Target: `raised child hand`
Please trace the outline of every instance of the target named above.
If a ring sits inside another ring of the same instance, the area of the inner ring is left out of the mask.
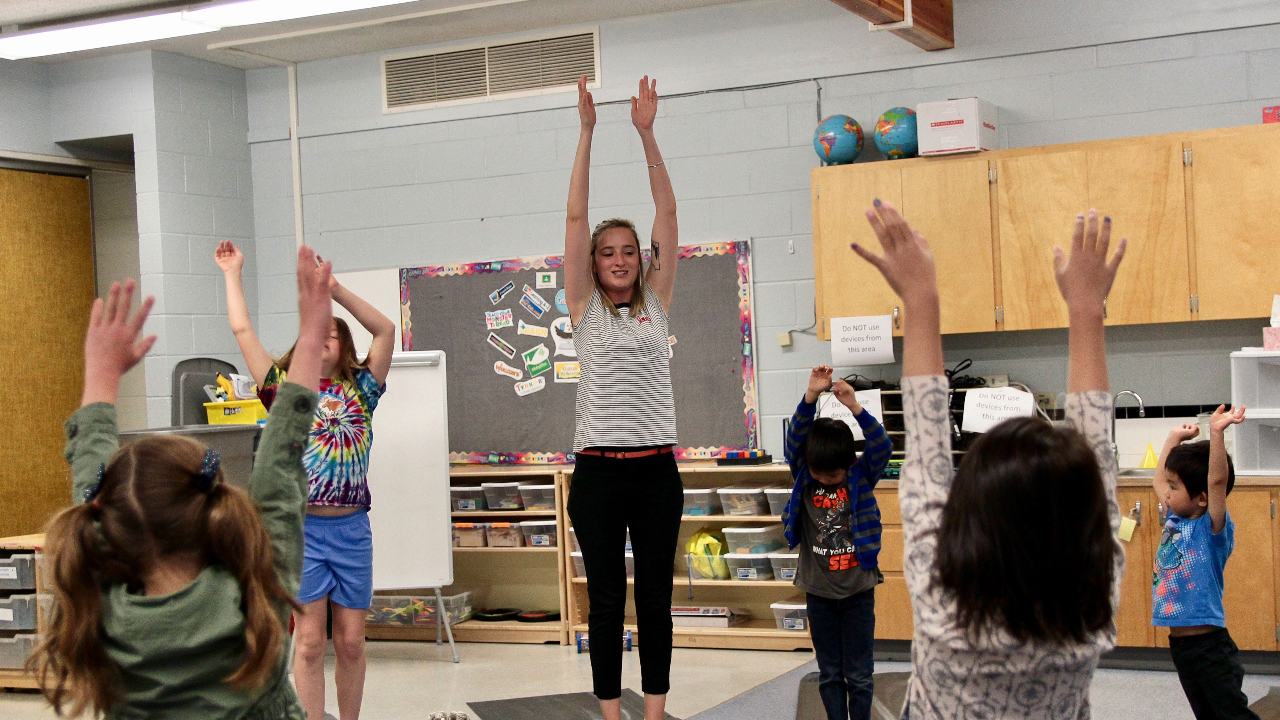
[[[224,273],[233,272],[239,273],[242,270],[244,262],[244,257],[241,251],[229,240],[224,240],[218,246],[215,251],[215,261],[218,266]]]
[[[154,297],[148,296],[133,315],[129,317],[136,284],[133,279],[128,279],[123,286],[113,282],[106,300],[98,299],[94,302],[85,341],[85,383],[82,404],[97,402],[116,402],[120,377],[141,360],[155,343],[157,336],[151,335],[139,340],[142,327],[154,303]]]
[[[650,81],[647,75],[639,81],[639,95],[631,97],[631,114],[633,125],[640,131],[647,131],[652,129],[656,117],[658,98],[656,91],[656,80]]]
[[[332,266],[330,262],[320,262],[312,249],[304,245],[299,249],[297,274],[300,330],[300,338],[319,339],[321,346],[329,335],[332,319],[332,304],[330,290],[332,279]]]
[[[1224,405],[1220,405],[1214,412],[1210,420],[1210,431],[1213,433],[1222,433],[1230,425],[1242,422],[1245,418],[1246,407],[1242,405],[1227,411]]]
[[[861,413],[862,409],[856,398],[855,389],[843,379],[838,379],[833,384],[832,391],[838,401],[856,415]]]
[[[821,393],[826,391],[831,387],[833,368],[824,364],[813,368],[810,375],[805,395],[806,401],[811,403],[816,401],[818,397]]]
[[[891,287],[904,301],[937,294],[937,287],[934,261],[927,242],[919,232],[912,229],[891,204],[876,200],[873,208],[866,210],[866,216],[881,244],[884,254],[877,255],[866,247],[854,243],[850,246],[859,255],[878,269]]]
[[[1179,444],[1196,438],[1199,434],[1199,427],[1189,424],[1184,424],[1171,430],[1166,441],[1175,444]]]
[[[1054,265],[1058,287],[1070,311],[1101,311],[1106,297],[1110,290],[1127,245],[1127,239],[1122,237],[1113,256],[1107,260],[1111,231],[1111,219],[1105,216],[1100,225],[1097,210],[1090,209],[1087,218],[1081,214],[1076,220],[1069,259],[1059,246],[1054,249]]]
[[[587,80],[586,75],[582,75],[578,82],[578,107],[580,118],[580,122],[582,130],[589,131],[593,129],[596,122],[596,111],[592,95],[586,88]]]

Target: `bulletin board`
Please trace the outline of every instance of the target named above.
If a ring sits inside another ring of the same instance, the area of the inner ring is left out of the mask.
[[[400,291],[403,349],[443,350],[448,357],[449,450],[451,463],[524,464],[572,462],[577,359],[563,293],[563,256],[541,256],[508,260],[400,269]],[[672,383],[676,406],[678,440],[677,459],[705,459],[727,450],[753,449],[759,446],[751,298],[749,242],[740,241],[682,246],[670,317]]]

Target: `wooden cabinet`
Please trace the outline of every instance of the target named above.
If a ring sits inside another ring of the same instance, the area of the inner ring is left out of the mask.
[[[1224,609],[1227,628],[1241,650],[1277,650],[1277,623],[1275,596],[1275,560],[1276,541],[1272,511],[1273,494],[1269,488],[1237,488],[1228,497],[1228,511],[1235,525],[1233,551],[1224,571]]]
[[[1120,603],[1115,616],[1117,631],[1117,644],[1121,646],[1150,647],[1155,645],[1155,633],[1151,623],[1152,615],[1152,565],[1154,549],[1159,540],[1160,529],[1155,508],[1155,496],[1151,489],[1135,488],[1122,488],[1117,491],[1117,499],[1122,517],[1127,516],[1139,523],[1129,541],[1121,543],[1127,558],[1122,578]]]

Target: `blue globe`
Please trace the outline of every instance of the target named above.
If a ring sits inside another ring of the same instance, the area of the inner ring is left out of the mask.
[[[918,154],[917,116],[913,109],[902,107],[895,107],[885,112],[878,120],[874,134],[874,141],[878,149],[890,160],[913,157]]]
[[[862,128],[854,118],[842,114],[837,114],[824,119],[817,127],[814,134],[814,148],[820,159],[826,164],[838,165],[852,163],[859,155],[863,147],[864,137]]]

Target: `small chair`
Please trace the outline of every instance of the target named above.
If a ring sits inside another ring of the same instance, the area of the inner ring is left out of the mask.
[[[227,362],[212,358],[189,358],[178,363],[173,370],[171,390],[171,425],[176,426],[207,424],[207,415],[203,404],[210,401],[204,390],[205,385],[216,385],[216,376],[220,373],[226,376],[237,372],[237,367]]]

